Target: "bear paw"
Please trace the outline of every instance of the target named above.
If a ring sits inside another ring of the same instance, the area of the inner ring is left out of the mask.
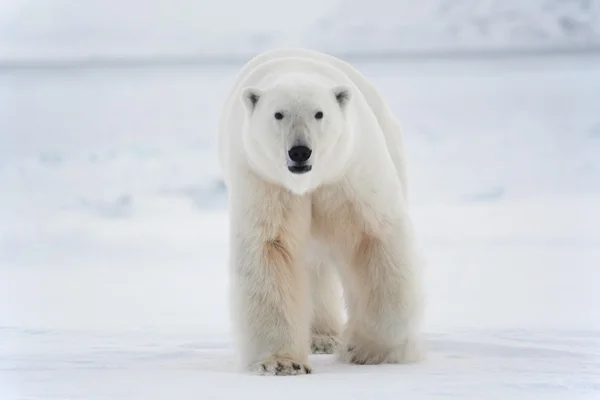
[[[334,354],[340,342],[336,336],[323,334],[313,334],[311,342],[311,350],[312,354]]]
[[[303,375],[312,373],[312,368],[306,364],[297,362],[288,357],[281,357],[273,356],[255,365],[255,372],[260,375],[271,376],[280,376]]]
[[[418,339],[408,339],[404,344],[392,347],[379,346],[360,344],[351,344],[343,346],[339,356],[341,360],[348,363],[362,365],[373,365],[386,363],[393,364],[405,364],[416,363],[424,359],[424,353]]]

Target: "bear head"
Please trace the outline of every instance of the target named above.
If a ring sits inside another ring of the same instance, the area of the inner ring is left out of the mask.
[[[278,184],[299,195],[309,192],[339,176],[347,163],[354,142],[348,109],[352,99],[352,88],[347,85],[325,85],[308,81],[293,81],[276,84],[266,90],[248,86],[242,90],[242,98],[247,114],[246,124],[243,135],[244,148],[251,168],[265,179]]]

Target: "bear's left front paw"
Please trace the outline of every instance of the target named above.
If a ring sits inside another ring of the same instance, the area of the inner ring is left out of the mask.
[[[403,344],[395,346],[387,346],[372,344],[350,342],[350,344],[341,345],[340,359],[348,363],[363,365],[371,365],[387,363],[392,364],[408,364],[418,362],[424,360],[424,352],[419,339],[411,338],[406,340]]]
[[[313,334],[311,341],[311,350],[312,354],[334,354],[337,348],[340,343],[340,341],[337,337],[333,335],[319,334]]]

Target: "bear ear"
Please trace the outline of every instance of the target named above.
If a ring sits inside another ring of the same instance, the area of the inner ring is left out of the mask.
[[[260,89],[252,87],[245,87],[242,92],[242,99],[245,105],[249,112],[253,112],[259,100],[263,93]]]
[[[351,88],[349,86],[345,85],[340,85],[333,88],[333,92],[336,99],[336,100],[341,108],[344,109],[347,104],[351,98],[352,96]]]

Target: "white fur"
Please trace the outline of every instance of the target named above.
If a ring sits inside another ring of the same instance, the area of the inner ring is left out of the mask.
[[[223,108],[219,134],[220,160],[229,194],[230,220],[230,259],[232,316],[243,366],[262,374],[290,375],[310,373],[309,352],[331,352],[337,347],[341,359],[350,363],[365,364],[417,362],[424,356],[420,335],[423,306],[420,275],[406,199],[406,172],[399,126],[379,93],[360,72],[341,60],[311,50],[289,49],[264,53],[251,60],[240,72]],[[288,169],[287,149],[299,140],[312,148],[311,172],[293,175]],[[343,328],[342,295],[338,289],[340,277],[348,310],[348,320]],[[273,114],[283,110],[284,118],[276,121]],[[315,111],[323,111],[322,120],[315,119]]]

